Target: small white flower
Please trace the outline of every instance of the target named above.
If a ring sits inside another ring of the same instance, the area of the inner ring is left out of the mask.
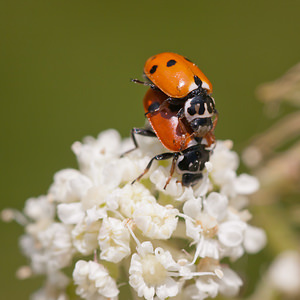
[[[268,274],[268,279],[274,288],[282,292],[288,296],[292,298],[300,295],[300,256],[299,252],[290,250],[283,252],[277,256],[271,265]]]
[[[132,177],[129,180],[132,180],[138,176],[142,170],[142,168],[137,168],[135,173],[133,170],[133,164],[135,164],[134,160],[131,161],[131,168],[128,162],[128,158],[120,159],[120,155],[122,150],[122,146],[120,136],[118,132],[114,130],[108,130],[98,135],[97,139],[90,137],[86,138],[84,143],[77,142],[73,144],[72,148],[77,157],[82,173],[91,178],[95,185],[103,185],[111,189],[115,189],[123,182],[128,180],[127,175],[131,174]]]
[[[205,203],[207,203],[207,208],[212,207],[206,211],[202,206],[202,202],[201,198],[192,199],[186,202],[183,208],[183,212],[186,214],[187,218],[185,219],[186,223],[186,232],[187,236],[191,237],[194,241],[193,243],[197,243],[197,248],[194,260],[197,256],[204,257],[209,256],[217,259],[219,258],[218,241],[213,239],[218,231],[218,217],[217,210],[213,208],[214,206],[215,199],[219,197],[221,202],[225,202],[225,207],[227,203],[226,198],[216,193],[211,193],[207,200]],[[220,208],[219,213],[223,215],[224,211]],[[211,215],[209,214],[209,210],[213,214]],[[210,197],[212,201],[210,203],[209,198]]]
[[[89,189],[87,193],[82,200],[82,205],[86,212],[87,217],[86,220],[87,223],[91,223],[103,218],[107,217],[108,211],[116,211],[118,208],[118,203],[110,189],[107,187],[102,185],[100,186],[95,186]]]
[[[94,184],[87,192],[84,197],[83,197],[81,202],[84,209],[86,210],[90,209],[94,207],[98,208],[104,206],[105,208],[107,204],[106,202],[106,198],[111,192],[111,191],[107,186],[103,185],[99,185],[95,186]],[[117,205],[116,208],[118,207]]]
[[[221,190],[220,192],[225,195],[232,198],[236,197],[239,195],[246,195],[251,194],[257,191],[259,187],[259,183],[257,179],[254,177],[246,174],[242,174],[238,176],[234,173],[231,177],[232,178],[228,178],[227,182],[222,185]]]
[[[167,189],[164,189],[166,182],[170,172],[169,168],[165,168],[161,166],[158,167],[158,168],[154,170],[150,176],[150,178],[151,182],[155,185],[158,190],[166,194],[174,197],[175,198],[180,198],[183,193],[185,189],[178,181],[177,183],[178,179],[174,176],[172,177],[169,183],[166,188]]]
[[[126,217],[130,218],[138,207],[143,206],[148,203],[152,204],[156,204],[156,199],[145,186],[137,182],[134,184],[126,184],[123,188],[115,190],[110,196],[110,198],[118,202],[120,207],[120,212]]]
[[[33,240],[35,244],[33,248],[34,250],[30,255],[32,267],[35,273],[43,273],[52,272],[60,269],[70,265],[74,251],[71,238],[70,227],[66,225],[58,223],[52,223],[46,230],[39,232],[35,241]]]
[[[108,298],[117,299],[119,292],[115,280],[109,276],[107,269],[103,266],[95,262],[91,261],[87,261],[79,260],[76,264],[73,273],[73,279],[76,286],[77,284],[76,294],[85,299],[98,300],[104,300]]]
[[[235,197],[230,199],[230,203],[231,207],[232,207],[239,211],[245,208],[249,205],[249,197],[248,199],[247,195],[236,195]]]
[[[24,213],[33,220],[37,221],[45,218],[51,220],[54,218],[55,214],[55,206],[54,204],[50,202],[50,200],[48,196],[41,196],[37,198],[30,198],[26,201],[24,209]]]
[[[236,179],[234,182],[234,188],[237,194],[241,194],[245,195],[252,194],[258,190],[259,186],[259,181],[253,176],[251,176],[247,174],[240,174]]]
[[[109,217],[104,219],[101,226],[98,237],[98,241],[101,249],[100,258],[101,259],[109,261],[116,263],[120,262],[122,259],[130,254],[130,248],[129,244],[130,240],[130,234],[128,230],[124,225],[123,222],[117,219]]]
[[[214,183],[220,187],[220,193],[225,195],[231,198],[233,198],[239,195],[246,195],[254,193],[259,188],[259,184],[258,180],[254,177],[246,174],[242,174],[237,176],[236,172],[239,162],[238,156],[235,152],[231,151],[232,144],[227,141],[218,141],[211,157],[210,162],[213,166],[210,175],[211,179]]]
[[[179,291],[179,283],[172,278],[169,272],[179,270],[178,266],[172,257],[169,251],[165,251],[161,248],[156,248],[154,251],[151,242],[143,242],[137,249],[138,253],[133,254],[132,257],[129,272],[130,276],[129,279],[129,283],[136,291],[139,297],[143,297],[148,300],[152,300],[155,295],[160,299],[165,299],[168,297],[175,297]]]
[[[57,206],[57,208],[58,216],[61,221],[66,224],[75,224],[80,223],[83,219],[85,215],[85,212],[83,211],[82,204],[79,202],[75,203],[62,203]]]
[[[35,252],[36,252],[40,249],[40,245],[38,244],[33,236],[29,234],[23,234],[19,239],[19,245],[23,254],[27,257],[29,258],[33,256]]]
[[[192,187],[186,187],[183,192],[179,197],[174,197],[175,200],[180,202],[184,202],[195,197],[194,195],[195,193]],[[179,203],[175,203],[173,204],[177,204]]]
[[[186,224],[186,232],[187,236],[191,237],[197,245],[194,260],[199,256],[202,257],[210,257],[216,259],[224,256],[224,253],[231,257],[230,252],[232,249],[236,256],[235,249],[240,248],[244,240],[244,233],[248,225],[240,219],[239,216],[234,214],[229,210],[227,197],[213,191],[203,202],[203,207],[200,199],[192,199],[186,202],[183,207],[183,211],[187,217],[185,218]]]
[[[230,298],[235,297],[238,293],[243,283],[240,277],[232,270],[226,267],[222,267],[222,271],[224,275],[221,279],[215,279],[218,281],[219,285],[219,290],[221,294],[225,296]]]
[[[181,297],[180,296],[178,300],[202,300],[206,298],[207,298],[207,292],[204,290],[199,290],[199,288],[195,285],[197,284],[193,284],[189,285],[183,289]]]
[[[210,190],[211,192],[212,187],[211,186],[211,182],[209,178],[209,171],[206,172],[204,169],[203,173],[203,177],[201,181],[196,185],[194,187],[194,196],[197,197],[204,197]],[[209,165],[210,167],[210,164]]]
[[[213,217],[219,222],[223,220],[226,216],[227,215],[228,201],[227,197],[224,196],[214,192],[213,192],[208,195],[208,196],[204,202],[205,212],[206,210],[207,214]]]
[[[70,265],[74,251],[71,239],[71,233],[70,235],[71,228],[67,225],[62,224],[58,223],[52,223],[46,228],[40,231],[35,233],[35,235],[27,234],[21,238],[20,243],[22,249],[25,255],[29,257],[31,264],[33,272],[39,274],[43,274],[56,271],[69,265]]]
[[[142,232],[145,237],[156,239],[169,239],[176,228],[178,219],[177,216],[179,212],[177,209],[170,208],[163,206],[156,203],[150,204],[152,203],[147,203],[137,208],[133,214],[133,219],[137,226]]]
[[[87,255],[92,254],[95,249],[97,249],[98,243],[97,239],[99,231],[100,225],[101,225],[100,221],[92,222],[94,223],[88,223],[85,218],[75,226],[71,233],[72,237],[73,244],[77,251],[81,253],[82,254]]]
[[[219,292],[225,296],[229,297],[233,297],[237,295],[242,284],[242,281],[238,275],[233,271],[227,267],[219,265],[218,261],[210,258],[201,259],[197,268],[200,271],[213,271],[218,270],[222,273],[222,277],[220,278],[217,276],[207,276],[199,277],[196,281],[196,286],[201,297],[198,299],[204,299],[208,297],[212,297],[212,298],[216,297]]]
[[[179,259],[177,262],[180,268],[179,271],[180,275],[183,279],[188,280],[192,279],[194,275],[193,274],[195,271],[196,267],[195,265],[190,263],[187,259],[183,258],[184,259]]]
[[[76,142],[72,145],[72,149],[75,154],[76,155],[82,172],[86,174],[91,174],[90,172],[94,165],[100,166],[107,161],[119,155],[121,141],[120,136],[118,132],[114,130],[108,130],[103,132],[98,135],[97,139],[91,137],[87,137],[84,139],[84,143]]]
[[[260,251],[261,249],[265,247],[267,240],[266,234],[264,230],[250,225],[247,225],[244,235],[244,239],[243,243],[245,250],[249,253],[256,253]]]
[[[244,237],[244,232],[247,226],[245,222],[239,221],[228,221],[219,225],[218,236],[219,240],[225,247],[232,248],[236,247],[242,244]]]
[[[198,290],[198,292],[201,296],[200,300],[201,299],[204,299],[208,297],[214,298],[218,295],[219,286],[218,284],[213,278],[209,277],[204,279],[202,278],[196,281],[195,287],[196,286]]]
[[[49,189],[49,192],[53,198],[54,201],[61,202],[74,202],[79,201],[85,195],[87,191],[92,185],[92,183],[90,179],[76,170],[72,169],[65,169],[58,172],[54,175],[54,182]]]
[[[212,164],[212,169],[210,174],[215,184],[221,186],[228,182],[228,179],[234,176],[235,172],[237,169],[239,164],[239,160],[238,156],[235,152],[231,151],[232,142],[226,141],[217,141],[216,146],[210,159],[210,163]]]
[[[202,209],[202,202],[201,198],[195,198],[185,202],[185,203],[183,207],[183,211],[188,218],[185,219],[186,225],[186,235],[190,237],[195,241],[199,241],[201,235],[200,235],[203,230],[202,229],[201,223],[197,222],[201,215]]]

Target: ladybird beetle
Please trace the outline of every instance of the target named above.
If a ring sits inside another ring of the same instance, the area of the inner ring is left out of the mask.
[[[164,189],[170,181],[175,170],[180,174],[182,174],[182,178],[181,182],[183,186],[191,186],[196,184],[202,177],[202,172],[205,166],[205,162],[209,161],[211,150],[206,148],[206,145],[202,144],[202,138],[193,137],[193,132],[184,126],[178,117],[178,107],[170,105],[159,111],[155,111],[157,107],[163,103],[168,96],[159,90],[149,89],[144,98],[144,107],[145,111],[154,111],[153,115],[148,113],[147,118],[151,126],[152,130],[137,128],[133,128],[131,132],[132,138],[136,148],[139,148],[134,134],[140,134],[146,136],[157,137],[164,146],[172,152],[163,153],[155,156],[150,160],[144,171],[133,183],[137,180],[141,179],[149,170],[154,160],[164,160],[173,158],[169,177],[166,182]]]
[[[146,115],[151,114],[157,111],[161,111],[169,105],[178,105],[178,116],[182,122],[187,123],[186,125],[190,127],[193,132],[193,136],[198,137],[207,137],[209,147],[215,140],[213,132],[216,126],[218,118],[218,113],[215,107],[215,101],[210,95],[212,92],[212,84],[198,67],[188,59],[178,54],[166,52],[150,57],[146,62],[144,68],[145,75],[152,83],[147,83],[134,79],[133,82],[150,85],[152,89],[160,90],[167,95],[162,103],[153,110],[146,111]]]

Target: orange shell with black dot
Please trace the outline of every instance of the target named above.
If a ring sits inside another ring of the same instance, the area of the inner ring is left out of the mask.
[[[201,70],[192,62],[186,58],[178,54],[169,52],[164,52],[150,57],[146,62],[144,68],[144,72],[148,79],[163,92],[170,97],[175,98],[181,98],[186,96],[198,87],[195,81],[195,75],[202,81],[202,88],[207,90],[208,94],[211,94],[213,89],[211,83]]]

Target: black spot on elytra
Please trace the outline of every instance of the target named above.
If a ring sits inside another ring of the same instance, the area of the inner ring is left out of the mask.
[[[170,67],[176,64],[176,60],[172,59],[168,61],[166,65],[168,67]]]
[[[151,69],[150,70],[150,74],[151,74],[155,73],[156,69],[157,69],[158,65],[153,65]]]

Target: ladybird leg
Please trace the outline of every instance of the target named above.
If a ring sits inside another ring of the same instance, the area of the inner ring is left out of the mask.
[[[169,104],[182,105],[184,104],[185,98],[174,98],[170,97],[166,99],[161,103],[161,104],[154,109],[145,113],[145,116],[149,115],[147,114],[152,114],[160,111],[166,108],[168,108]]]
[[[186,126],[183,121],[184,117],[185,117],[184,114],[184,108],[180,108],[177,114],[178,119],[179,123],[178,121],[181,131],[182,132],[186,132],[187,130]]]
[[[182,108],[181,107],[177,114],[178,120],[178,121],[180,128],[181,132],[186,132],[184,124],[182,120],[184,117],[184,109]]]
[[[218,120],[218,118],[219,114],[217,110],[214,111],[215,117],[213,123],[212,131],[214,131],[215,128],[217,124]]]
[[[181,146],[180,151],[184,150],[187,146],[187,141],[188,139],[193,140],[193,139],[196,135],[196,132],[194,132],[188,135],[185,135],[184,139],[181,140]],[[180,125],[180,122],[179,123]],[[184,124],[183,125],[184,127]]]
[[[174,173],[176,164],[177,161],[179,156],[179,152],[175,152],[177,153],[174,153],[171,167],[169,176],[164,187],[165,190],[170,181]]]
[[[137,79],[131,79],[131,83],[132,82],[144,85],[146,86],[150,86],[152,89],[156,89],[156,86],[154,84],[147,82],[142,81]]]
[[[157,155],[152,158],[149,162],[143,173],[134,180],[131,184],[133,184],[137,181],[138,181],[148,172],[151,167],[152,164],[154,160],[160,161],[161,160],[166,160],[172,158],[177,153],[163,153],[158,155]]]
[[[135,134],[137,134],[150,137],[156,137],[155,133],[150,130],[145,129],[141,128],[133,128],[131,131],[131,137],[134,144],[135,148],[129,150],[122,154],[121,157],[122,157],[127,154],[139,148],[137,141],[135,137]]]
[[[178,123],[181,131],[182,133],[187,132],[187,130],[186,126],[183,121],[184,115],[184,108],[180,108],[180,109],[177,114],[178,119]],[[185,134],[182,135],[186,137],[181,140],[181,146],[180,150],[186,148],[186,144],[188,139],[190,138],[192,140],[195,135],[195,131],[188,136]]]
[[[131,131],[131,136],[135,146],[135,149],[139,147],[135,137],[135,134],[138,134],[143,136],[152,137],[156,137],[156,135],[153,131],[141,128],[133,128]]]
[[[210,131],[202,138],[206,139],[207,143],[208,148],[209,147],[213,144],[215,143],[215,136],[213,132],[214,131]]]
[[[177,111],[177,116],[180,120],[184,118],[184,108],[180,108],[178,112]]]
[[[213,144],[215,143],[215,139],[214,130],[217,124],[218,120],[218,111],[216,110],[214,111],[215,117],[213,121],[213,125],[212,128],[204,137],[206,140],[208,144],[208,148],[209,147]]]

